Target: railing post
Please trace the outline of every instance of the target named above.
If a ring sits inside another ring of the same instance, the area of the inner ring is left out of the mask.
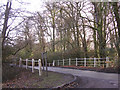
[[[64,65],[64,58],[63,60],[63,67]]]
[[[32,59],[32,73],[34,73],[34,59]]]
[[[28,66],[28,59],[26,59],[26,70]]]
[[[84,65],[86,68],[86,58],[84,58]]]
[[[53,60],[53,66],[55,66],[55,60]]]
[[[109,58],[107,56],[106,58],[106,67],[109,67],[109,63],[107,62],[109,62]]]
[[[38,60],[39,70],[39,76],[41,76],[41,59]]]
[[[94,67],[96,67],[96,58],[94,58]]]
[[[58,67],[59,65],[59,59],[58,61]]]
[[[76,67],[78,65],[77,62],[78,59],[76,57]]]
[[[49,62],[49,66],[50,68],[50,64]]]
[[[19,63],[19,67],[21,67],[22,63],[22,59],[20,57]]]
[[[69,57],[69,67],[71,64],[71,59]]]

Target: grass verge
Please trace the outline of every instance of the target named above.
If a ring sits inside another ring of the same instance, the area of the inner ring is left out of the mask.
[[[21,68],[23,69],[22,72],[18,73],[20,74],[14,77],[16,78],[8,80],[5,82],[4,82],[2,87],[5,88],[50,88],[54,87],[59,86],[72,80],[73,80],[73,77],[71,75],[67,75],[53,72],[48,72],[48,77],[46,76],[46,72],[44,71],[42,72],[42,76],[39,76],[38,74],[38,70],[35,70],[35,73],[33,73],[32,74],[31,69],[26,70],[25,68]],[[15,68],[17,67],[13,67],[11,68]],[[21,69],[20,67],[19,69]]]

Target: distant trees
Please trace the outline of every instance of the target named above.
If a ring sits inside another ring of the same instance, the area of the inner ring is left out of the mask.
[[[110,52],[107,48],[113,48],[115,47],[113,43],[113,38],[111,38],[111,34],[112,35],[114,36],[115,34],[114,32],[118,33],[117,29],[116,28],[116,24],[110,31],[111,25],[112,25],[117,22],[111,19],[115,17],[114,15],[112,18],[110,16],[114,14],[111,14],[112,9],[113,10],[117,12],[117,16],[118,15],[118,11],[111,8],[114,4],[113,3],[111,7],[111,4],[106,2],[102,3],[91,3],[85,4],[85,2],[72,2],[74,3],[68,2],[64,2],[60,3],[54,3],[55,8],[57,8],[56,19],[55,25],[56,27],[55,31],[57,32],[56,35],[60,35],[59,37],[61,42],[58,43],[61,43],[61,50],[65,51],[73,48],[79,48],[79,50],[83,50],[84,52],[84,57],[89,57],[88,53],[90,50],[91,49],[87,47],[90,46],[91,46],[92,43],[94,43],[94,56],[104,58],[111,53]],[[86,33],[86,31],[88,28],[88,31],[93,33],[93,39],[92,38],[88,39],[88,33]],[[91,9],[85,10],[86,6],[84,5],[89,5],[87,6],[93,9]],[[58,41],[57,36],[55,41],[58,42],[57,39]],[[117,44],[117,47],[119,47],[120,45]],[[57,46],[59,46],[59,44],[54,45]],[[90,15],[87,15],[88,13],[89,12]],[[53,8],[51,7],[49,6],[49,8]],[[114,8],[118,8],[116,7],[114,6]],[[92,15],[91,19],[90,17]],[[59,30],[59,32],[56,31]],[[94,41],[92,42],[91,42],[92,40]],[[63,46],[63,50],[62,48]],[[114,30],[115,29],[117,30]],[[118,40],[118,37],[117,38]],[[111,44],[111,47],[110,46]]]
[[[119,23],[120,19],[119,10],[119,3],[99,2],[91,2],[84,1],[80,2],[62,2],[46,3],[46,8],[47,9],[42,12],[37,12],[32,15],[28,17],[24,18],[24,21],[19,28],[21,31],[20,35],[17,36],[18,39],[18,36],[22,38],[20,42],[26,42],[26,50],[25,48],[18,53],[22,53],[28,50],[29,52],[29,49],[31,53],[28,57],[28,58],[37,57],[35,54],[41,55],[41,51],[42,52],[48,51],[48,57],[49,55],[52,60],[52,57],[62,59],[68,57],[97,57],[104,58],[107,56],[111,57],[115,57],[116,55],[114,54],[117,54],[119,58],[120,56],[120,42]]]

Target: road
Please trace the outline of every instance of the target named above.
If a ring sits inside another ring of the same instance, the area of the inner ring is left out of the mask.
[[[70,69],[65,68],[53,67],[48,67],[48,71],[50,71],[62,73],[67,74],[71,74],[75,76],[77,76],[81,79],[79,80],[78,80],[80,84],[79,88],[118,88],[119,85],[118,84],[118,74],[109,73],[105,73],[92,71],[88,71],[84,70],[86,71],[82,70]],[[33,67],[36,69],[38,69],[38,67]],[[31,68],[30,65],[29,67]]]

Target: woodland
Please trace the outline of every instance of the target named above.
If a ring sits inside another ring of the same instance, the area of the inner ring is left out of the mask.
[[[44,6],[45,9],[42,12],[40,11],[33,12],[24,10],[22,7],[18,8],[14,8],[12,7],[14,3],[13,2],[9,0],[6,4],[0,4],[0,31],[2,58],[2,62],[10,62],[14,60],[19,60],[19,58],[26,59],[26,58],[30,59],[35,58],[33,59],[37,59],[41,58],[41,53],[43,52],[47,52],[47,58],[48,62],[52,62],[52,60],[55,60],[69,58],[88,58],[92,57],[101,58],[109,57],[114,59],[115,60],[119,61],[120,59],[120,3],[118,2],[92,2],[88,1],[74,2],[55,2],[49,3],[51,2],[46,2]],[[26,3],[23,2],[18,2],[22,5]]]

